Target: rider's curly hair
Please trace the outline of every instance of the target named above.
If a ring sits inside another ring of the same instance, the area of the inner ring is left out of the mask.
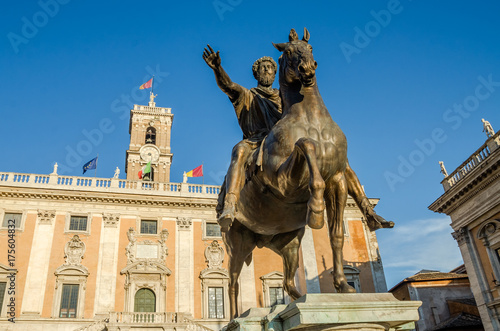
[[[255,79],[258,79],[257,76],[259,65],[263,62],[267,61],[271,63],[273,66],[274,71],[276,74],[277,70],[277,66],[276,62],[272,58],[268,56],[264,56],[255,61],[252,67],[253,74]]]

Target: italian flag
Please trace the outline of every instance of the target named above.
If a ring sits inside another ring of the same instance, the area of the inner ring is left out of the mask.
[[[192,170],[187,173],[186,174],[187,177],[202,177],[203,175],[203,165],[201,165]]]
[[[150,161],[140,170],[138,174],[140,180],[141,179],[142,179],[145,174],[151,173],[151,161]]]

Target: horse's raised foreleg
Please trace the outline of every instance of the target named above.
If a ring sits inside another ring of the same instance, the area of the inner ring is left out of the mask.
[[[266,247],[270,248],[282,257],[284,270],[284,281],[283,286],[285,290],[293,300],[299,298],[302,294],[297,290],[294,279],[299,263],[299,252],[300,244],[304,234],[304,228],[300,229],[287,233],[276,235]]]
[[[387,221],[382,217],[377,214],[374,210],[364,191],[360,182],[355,172],[350,168],[349,163],[347,163],[345,175],[347,181],[348,193],[353,199],[356,203],[366,219],[367,224],[371,231],[373,231],[382,228],[390,228],[394,227],[394,223],[391,221]]]
[[[355,289],[348,284],[343,269],[343,247],[344,241],[343,220],[345,205],[347,201],[347,184],[343,173],[338,173],[329,179],[326,186],[325,199],[327,206],[327,214],[330,237],[330,241],[332,249],[333,261],[333,280],[335,289],[340,293],[350,293],[355,292]]]
[[[256,245],[256,239],[254,233],[237,221],[236,219],[228,232],[223,232],[222,234],[228,256],[229,280],[229,293],[230,315],[232,319],[238,317],[238,306],[237,301],[239,289],[238,280],[240,274],[244,263],[250,255]]]
[[[309,183],[310,197],[307,206],[307,224],[314,229],[319,229],[323,227],[324,223],[324,211],[325,207],[324,198],[325,183],[318,168],[316,154],[316,142],[309,138],[301,138],[295,144],[294,150],[291,155],[280,167],[278,171],[278,186],[284,196],[287,196],[287,192],[295,189],[300,185],[301,181],[309,175]],[[310,172],[307,175],[306,171]]]

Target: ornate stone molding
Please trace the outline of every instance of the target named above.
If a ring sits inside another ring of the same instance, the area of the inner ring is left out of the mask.
[[[62,194],[42,192],[38,193],[34,192],[2,191],[0,193],[0,197],[27,200],[35,200],[39,199],[59,201],[64,201],[85,202],[92,201],[92,203],[99,203],[122,204],[128,206],[132,205],[149,206],[172,207],[187,208],[208,209],[210,210],[215,208],[217,204],[216,197],[202,200],[189,201],[185,199],[181,201],[175,201],[169,196],[165,196],[166,200],[151,199],[150,196],[146,196],[142,199],[137,197],[125,198],[109,196],[109,193],[105,196],[91,195],[80,193],[72,194],[75,192],[66,191]]]
[[[458,245],[461,246],[464,244],[466,244],[470,243],[470,238],[467,229],[464,227],[463,227],[458,230],[452,233],[453,238],[457,241]]]
[[[192,219],[190,218],[182,217],[178,217],[177,220],[177,225],[179,230],[191,230],[192,223]]]
[[[64,250],[65,254],[64,258],[66,259],[64,265],[70,265],[77,266],[81,265],[81,261],[84,257],[85,249],[86,251],[85,243],[81,241],[78,235],[74,235],[72,239],[66,244]]]
[[[222,264],[224,260],[224,255],[225,253],[223,247],[220,246],[217,240],[214,240],[210,245],[206,247],[204,254],[205,254],[206,263],[208,264],[208,269],[220,269],[222,268]]]
[[[55,217],[55,211],[38,210],[38,214],[39,224],[46,224],[51,225]]]
[[[120,216],[119,214],[103,214],[103,217],[104,227],[111,228],[117,228],[118,224],[119,224]]]
[[[130,227],[127,233],[127,238],[128,236],[129,243],[125,249],[126,251],[127,260],[127,264],[132,264],[135,260],[135,250],[133,249],[136,242],[136,233],[134,228]]]
[[[155,242],[151,240],[136,241],[136,233],[135,229],[131,227],[127,233],[129,243],[125,249],[127,258],[127,265],[139,263],[139,267],[143,263],[154,263],[162,265],[166,265],[166,258],[168,255],[168,250],[166,243],[169,234],[167,229],[163,229],[160,234],[160,239]]]

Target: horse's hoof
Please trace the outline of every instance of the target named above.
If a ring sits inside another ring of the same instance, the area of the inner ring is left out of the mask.
[[[370,230],[374,231],[381,228],[393,228],[394,226],[394,222],[385,220],[384,218],[380,216],[375,213],[371,214],[373,215],[367,215],[367,224]]]
[[[223,232],[227,232],[232,224],[234,220],[234,210],[230,211],[224,211],[221,216],[217,219],[219,225],[220,225],[222,233]]]
[[[324,212],[316,212],[308,208],[307,213],[307,225],[313,229],[321,229],[324,225]]]
[[[346,282],[340,282],[342,283],[338,286],[335,286],[336,289],[338,293],[356,293],[356,290]]]

